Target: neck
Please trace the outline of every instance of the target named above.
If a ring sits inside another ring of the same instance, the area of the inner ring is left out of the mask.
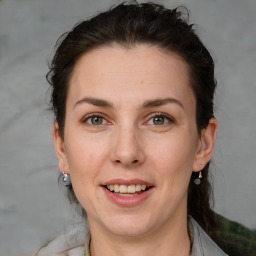
[[[109,256],[142,256],[146,255],[169,256],[186,256],[190,255],[190,240],[188,235],[187,226],[187,217],[188,216],[184,215],[182,220],[177,221],[175,218],[169,223],[165,223],[165,225],[157,230],[153,230],[139,237],[125,237],[114,234],[106,230],[96,228],[94,225],[90,225],[91,229],[91,256],[96,256],[100,255]]]

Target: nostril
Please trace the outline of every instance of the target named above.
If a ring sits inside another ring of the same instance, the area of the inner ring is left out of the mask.
[[[136,160],[131,161],[129,164],[135,164],[139,163],[139,160],[136,159]],[[115,160],[115,163],[119,164],[122,163],[124,164],[126,163],[124,161],[119,160]],[[129,163],[127,163],[125,164],[128,164]]]

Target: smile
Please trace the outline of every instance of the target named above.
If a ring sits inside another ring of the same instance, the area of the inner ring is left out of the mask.
[[[135,206],[141,203],[146,200],[153,191],[153,186],[142,184],[132,184],[126,185],[122,184],[118,184],[112,183],[114,184],[110,184],[103,186],[106,196],[113,202],[121,206]]]
[[[139,204],[146,200],[153,192],[155,187],[154,184],[148,182],[143,180],[137,179],[126,180],[122,179],[112,179],[114,180],[110,180],[104,184],[101,185],[102,188],[104,188],[105,195],[114,203],[120,206],[125,206],[125,207],[129,206],[129,207],[138,205]]]
[[[107,185],[106,188],[113,193],[119,196],[126,197],[136,196],[137,195],[143,192],[144,191],[148,191],[146,190],[150,189],[150,186],[146,186],[145,184],[141,185],[140,184],[128,185],[124,185],[115,184],[111,185]]]

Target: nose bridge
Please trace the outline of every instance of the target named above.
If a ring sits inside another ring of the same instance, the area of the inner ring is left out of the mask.
[[[140,144],[140,133],[136,125],[127,123],[125,124],[119,125],[115,134],[115,142],[112,154],[112,159],[115,163],[119,163],[124,165],[127,166],[133,165],[137,165],[143,162],[144,160],[144,154],[143,149]]]

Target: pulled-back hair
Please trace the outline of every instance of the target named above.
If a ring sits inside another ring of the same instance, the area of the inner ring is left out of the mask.
[[[199,136],[202,130],[207,127],[210,119],[214,116],[213,111],[213,100],[216,84],[214,73],[214,62],[209,52],[196,34],[192,24],[189,24],[186,19],[188,12],[185,8],[168,9],[161,5],[150,3],[138,4],[135,0],[131,3],[123,3],[88,20],[82,22],[77,25],[69,32],[60,37],[56,45],[56,51],[47,78],[52,87],[52,95],[51,102],[56,121],[59,126],[60,135],[64,140],[64,132],[66,101],[68,92],[70,76],[77,62],[84,54],[96,48],[116,44],[122,47],[129,48],[139,45],[144,45],[155,46],[168,52],[174,53],[182,58],[188,66],[189,72],[190,85],[193,91],[196,101],[196,123]],[[208,175],[209,164],[208,162],[202,171],[203,175],[200,186],[193,183],[198,174],[193,171],[188,190],[188,214],[192,215],[208,234],[213,237],[213,232],[217,224],[215,214],[211,209],[213,200],[211,184]],[[69,187],[69,200],[77,202],[71,183]],[[179,10],[186,10],[185,15]]]

